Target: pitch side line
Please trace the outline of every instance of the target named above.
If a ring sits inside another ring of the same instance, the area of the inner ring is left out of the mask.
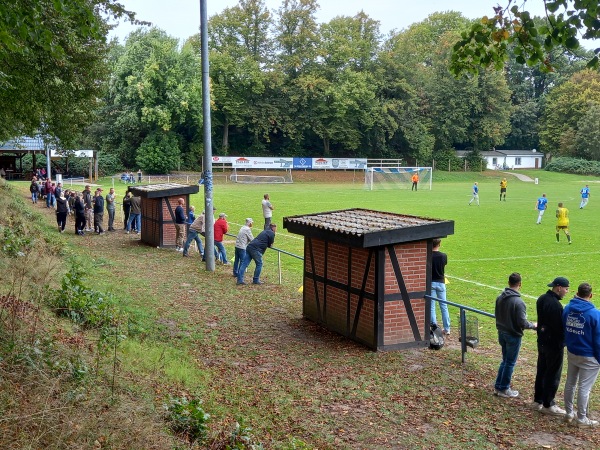
[[[589,255],[596,255],[600,253],[597,251],[595,252],[584,252],[572,253],[564,254],[566,253],[556,254],[537,255],[519,256],[513,256],[490,258],[477,258],[477,261],[491,261],[512,260],[538,258],[551,258],[568,256]],[[452,259],[452,262],[473,262],[473,259]]]
[[[498,287],[481,283],[469,280],[463,279],[458,277],[446,275],[447,278],[456,280],[471,284],[496,290],[497,292],[501,292],[505,289],[502,287]],[[528,295],[521,293],[521,297],[525,297],[533,299],[537,299],[539,297]]]

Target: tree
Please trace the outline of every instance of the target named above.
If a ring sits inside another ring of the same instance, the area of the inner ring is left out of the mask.
[[[26,0],[15,0],[0,3],[0,139],[37,132],[43,128],[45,132],[57,137],[67,146],[82,127],[90,120],[102,79],[107,75],[103,61],[107,53],[106,38],[109,28],[106,15],[115,18],[125,16],[134,21],[134,16],[115,0],[40,0],[33,2]]]
[[[600,128],[598,125],[600,122],[600,104],[593,104],[579,121],[578,124],[578,130],[576,136],[576,146],[578,155],[591,160],[600,160]]]
[[[507,7],[498,6],[493,8],[494,14],[490,17],[486,16],[474,22],[470,29],[462,33],[460,39],[455,45],[450,67],[453,73],[458,74],[466,72],[477,73],[481,67],[493,66],[497,69],[502,69],[509,55],[509,47],[514,44],[514,51],[517,63],[532,66],[539,66],[542,71],[554,71],[554,65],[549,53],[556,48],[563,48],[573,52],[580,47],[578,33],[582,34],[584,40],[600,38],[600,6],[597,0],[541,0],[545,6],[546,16],[543,24],[538,24],[525,8],[526,2],[522,4],[522,10],[517,4],[517,0],[508,0]],[[589,58],[587,66],[591,68],[598,68],[599,62],[598,55]]]
[[[541,124],[540,135],[540,147],[544,152],[567,156],[580,156],[577,151],[576,138],[580,121],[594,105],[600,104],[600,73],[592,70],[585,70],[575,74],[566,82],[552,90],[548,96]]]

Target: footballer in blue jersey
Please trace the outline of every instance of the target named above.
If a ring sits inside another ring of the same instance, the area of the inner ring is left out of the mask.
[[[479,183],[475,182],[472,189],[472,198],[469,203],[469,206],[475,200],[477,205],[479,206],[478,186],[478,184]]]
[[[541,224],[542,218],[547,207],[548,200],[545,193],[543,193],[541,197],[537,200],[535,209],[539,212],[538,213],[537,224]]]
[[[586,184],[584,188],[581,189],[580,194],[581,192],[581,197],[582,199],[580,205],[580,209],[583,209],[587,204],[590,196],[590,192],[589,185]]]

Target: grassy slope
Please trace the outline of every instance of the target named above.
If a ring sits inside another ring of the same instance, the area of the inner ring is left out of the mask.
[[[266,287],[237,289],[227,267],[218,267],[214,274],[206,273],[195,258],[184,259],[172,252],[145,247],[121,234],[100,237],[90,236],[81,240],[72,235],[63,235],[88,262],[100,290],[109,287],[133,310],[140,312],[147,330],[141,343],[135,340],[123,346],[123,378],[130,377],[144,389],[151,385],[158,399],[165,389],[198,393],[213,416],[214,430],[243,417],[267,447],[282,448],[295,436],[318,448],[456,448],[531,447],[539,443],[566,446],[598,447],[600,438],[527,411],[523,404],[531,399],[535,369],[535,342],[532,333],[526,337],[513,385],[524,394],[518,400],[506,402],[490,396],[498,359],[493,322],[480,320],[482,344],[461,366],[456,334],[441,352],[422,350],[376,354],[319,328],[301,318],[300,267],[294,260],[283,257],[285,285],[276,285],[276,255],[268,253],[265,271]],[[594,231],[600,215],[593,196],[587,210],[578,210],[578,193],[586,178],[535,171],[541,184],[525,183],[509,177],[508,202],[498,202],[499,174],[436,174],[433,191],[364,191],[360,182],[353,185],[300,184],[273,186],[216,185],[215,204],[229,215],[230,222],[240,224],[248,215],[260,220],[260,199],[266,188],[276,208],[274,221],[280,223],[283,216],[351,207],[360,207],[455,220],[455,234],[444,241],[443,248],[449,255],[449,299],[493,312],[493,301],[511,271],[520,271],[524,278],[523,288],[532,320],[535,315],[534,298],[544,292],[546,283],[559,274],[570,278],[573,287],[583,280],[597,286],[598,244]],[[560,199],[571,211],[573,245],[555,243],[553,209]],[[534,200],[546,191],[551,205],[542,225],[535,226]],[[275,245],[301,255],[302,243],[281,230]],[[467,206],[473,179],[480,183],[481,207]],[[203,204],[200,196],[191,200],[200,210]],[[593,394],[591,410],[599,409]],[[457,312],[452,310],[454,324]]]

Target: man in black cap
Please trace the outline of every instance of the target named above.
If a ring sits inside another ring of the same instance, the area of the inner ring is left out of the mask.
[[[563,277],[557,277],[547,286],[552,288],[538,298],[536,305],[538,322],[537,333],[538,356],[534,395],[534,401],[530,404],[531,408],[545,414],[557,416],[564,416],[566,411],[555,404],[555,397],[560,381],[562,369],[564,350],[564,329],[562,321],[563,306],[560,302],[569,290],[569,280]]]

